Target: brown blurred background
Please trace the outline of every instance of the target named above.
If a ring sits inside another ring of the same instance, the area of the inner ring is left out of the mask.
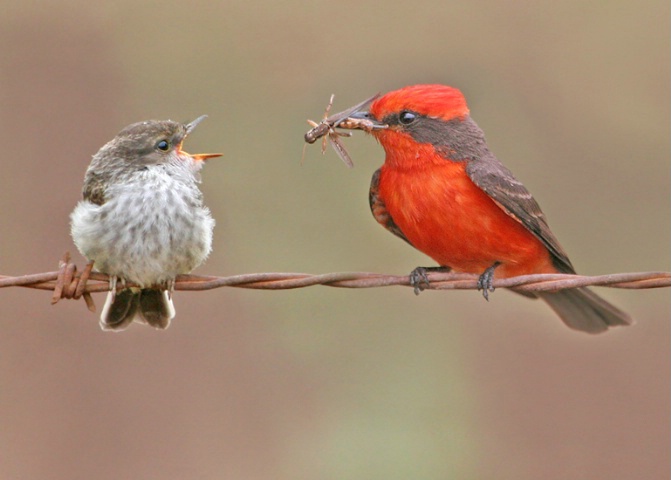
[[[401,274],[432,262],[377,226],[367,208],[368,183],[384,156],[376,142],[360,134],[346,142],[357,167],[348,171],[331,150],[323,157],[314,145],[300,164],[305,118],[319,119],[330,93],[336,93],[335,112],[376,93],[415,83],[446,83],[462,89],[493,150],[535,194],[580,273],[593,274],[669,269],[670,214],[669,209],[669,4],[661,1],[379,2],[104,2],[5,2],[0,20],[0,136],[3,150],[0,184],[0,275],[51,272],[66,249],[84,266],[69,237],[69,213],[79,199],[84,172],[92,154],[128,123],[152,118],[188,121],[206,112],[210,117],[189,140],[188,151],[222,150],[226,156],[207,164],[202,187],[217,223],[214,254],[198,272],[219,275],[273,271],[370,271]],[[135,325],[123,334],[103,333],[81,301],[49,305],[49,293],[15,288],[0,290],[0,479],[449,479],[665,479],[669,469],[669,290],[598,290],[638,319],[638,325],[594,337],[567,330],[546,306],[500,290],[487,304],[476,292],[427,292],[416,298],[410,289],[345,290],[315,287],[293,291],[269,292],[231,289],[175,294],[178,316],[166,333]]]

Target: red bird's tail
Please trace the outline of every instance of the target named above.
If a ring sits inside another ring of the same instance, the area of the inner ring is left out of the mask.
[[[560,317],[567,326],[573,329],[594,334],[606,331],[610,326],[623,326],[630,325],[634,322],[629,315],[608,302],[587,288],[578,288],[576,289],[568,289],[552,293],[544,292],[538,294]]]

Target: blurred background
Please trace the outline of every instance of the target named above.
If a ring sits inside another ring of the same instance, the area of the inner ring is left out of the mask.
[[[66,249],[84,266],[69,236],[69,214],[79,199],[84,172],[93,154],[127,124],[151,118],[187,121],[205,113],[210,116],[188,140],[187,151],[223,151],[225,156],[207,164],[201,188],[217,222],[213,256],[196,272],[223,276],[244,273],[362,271],[402,274],[431,261],[382,229],[370,215],[367,199],[370,177],[384,159],[381,147],[361,133],[345,141],[357,167],[348,171],[331,149],[322,157],[319,146],[311,146],[300,164],[307,118],[320,119],[330,94],[335,93],[334,113],[374,94],[416,83],[445,83],[462,89],[494,152],[534,194],[578,270],[585,275],[670,269],[669,160],[669,4],[661,1],[380,2],[116,1],[4,2],[0,22],[0,132],[3,154],[0,176],[0,275],[52,272]],[[0,479],[236,479],[596,479],[666,478],[669,468],[669,290],[597,290],[637,319],[637,325],[594,337],[568,330],[545,305],[499,290],[487,304],[476,292],[425,292],[417,298],[408,287],[354,290],[315,287],[291,291],[270,292],[229,289],[175,294],[177,317],[165,333],[136,325],[121,334],[103,333],[83,302],[65,301],[51,307],[49,292],[12,288],[0,291]],[[100,310],[105,296],[94,295]]]

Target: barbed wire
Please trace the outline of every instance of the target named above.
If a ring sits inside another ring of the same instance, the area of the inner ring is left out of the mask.
[[[181,275],[176,278],[174,290],[187,291],[198,291],[226,287],[271,290],[296,289],[318,285],[343,288],[375,288],[395,285],[413,287],[409,275],[391,275],[362,272],[337,272],[324,274],[290,273],[257,273],[236,275],[223,277],[199,275]],[[630,289],[662,288],[671,286],[671,272],[635,272],[590,276],[563,274],[534,274],[493,280],[493,288],[513,288],[517,291],[528,292],[559,291],[563,289],[590,286]],[[90,293],[109,291],[108,275],[91,271],[91,263],[79,274],[75,264],[70,261],[70,255],[66,252],[59,264],[59,271],[17,276],[0,276],[0,288],[16,286],[53,291],[52,305],[63,298],[72,299],[84,298],[89,309],[94,311],[95,307]],[[429,282],[425,289],[433,290],[478,290],[478,275],[471,274],[430,272],[426,274]],[[130,282],[125,286],[135,286]]]

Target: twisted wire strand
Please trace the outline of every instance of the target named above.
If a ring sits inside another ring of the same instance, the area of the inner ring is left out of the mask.
[[[181,275],[176,278],[174,290],[197,291],[226,287],[232,287],[267,290],[277,290],[303,288],[318,285],[343,288],[371,288],[395,285],[412,287],[409,275],[390,275],[362,272],[337,272],[324,274],[290,273],[257,273],[228,276]],[[569,288],[593,286],[628,289],[662,288],[671,286],[671,272],[636,272],[589,276],[562,274],[534,274],[493,280],[493,288],[513,288],[518,291],[531,292],[556,291]],[[76,299],[83,297],[89,309],[94,311],[95,307],[90,293],[109,291],[108,275],[91,271],[90,263],[80,274],[67,252],[59,263],[59,271],[17,276],[0,276],[0,288],[16,286],[53,291],[52,304],[57,303],[61,298]],[[438,290],[474,290],[478,288],[478,275],[455,273],[434,273],[427,273],[430,282],[425,289]],[[125,286],[134,286],[131,282]],[[124,288],[120,283],[117,288]]]

